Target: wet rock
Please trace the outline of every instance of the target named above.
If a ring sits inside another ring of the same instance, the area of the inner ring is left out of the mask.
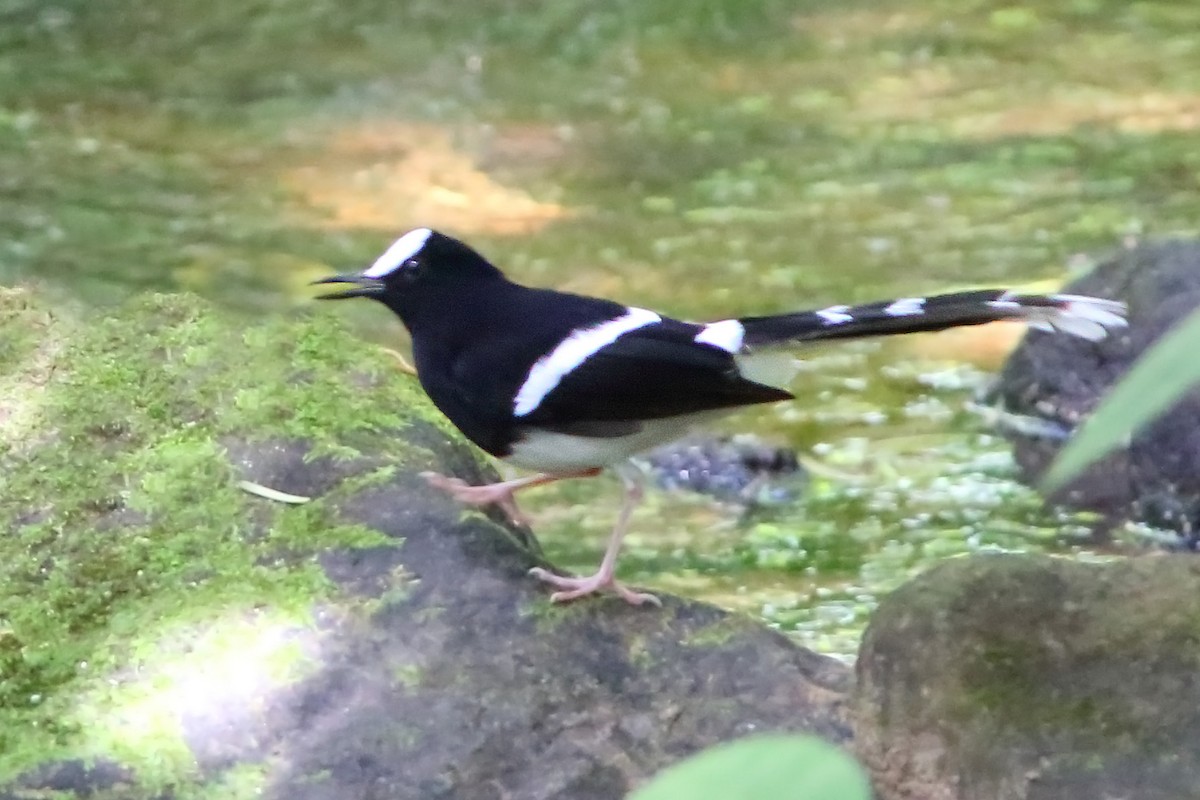
[[[669,490],[689,491],[710,496],[721,501],[750,505],[768,505],[794,501],[799,497],[807,480],[794,449],[769,444],[754,436],[734,436],[725,438],[699,437],[685,439],[656,449],[647,454],[644,459],[648,471],[657,486]]]
[[[1095,800],[1102,797],[1165,800],[1200,797],[1200,681],[1200,612],[1194,599],[1200,591],[1200,563],[1152,555],[1123,563],[1085,564],[1043,557],[988,556],[948,561],[885,598],[868,627],[857,665],[859,686],[853,704],[856,721],[856,750],[872,771],[881,800]]]
[[[659,769],[703,747],[754,731],[809,731],[839,743],[850,737],[842,706],[850,677],[846,666],[803,649],[755,621],[665,595],[663,609],[634,608],[609,597],[559,608],[526,572],[543,561],[530,531],[511,527],[497,514],[468,513],[416,477],[424,469],[449,470],[473,482],[496,477],[468,446],[447,433],[412,383],[326,318],[300,323],[275,321],[248,330],[193,298],[155,297],[81,326],[63,341],[38,409],[0,451],[6,490],[0,504],[0,690],[0,797],[260,797],[293,800],[476,798],[615,800]],[[313,500],[290,506],[237,490],[241,479]],[[131,512],[117,523],[95,498],[107,498]],[[11,381],[23,374],[18,358],[0,368]],[[121,422],[120,437],[88,433]],[[5,329],[24,323],[16,312],[0,318]]]
[[[1035,484],[1063,445],[1066,436],[1042,434],[1046,431],[1069,431],[1077,425],[1151,344],[1200,304],[1200,241],[1183,240],[1145,243],[1120,251],[1063,291],[1121,299],[1129,303],[1129,329],[1100,342],[1031,331],[1006,363],[991,397],[1023,424],[1003,426],[1025,480]],[[1197,390],[1135,436],[1129,445],[1097,463],[1061,491],[1055,499],[1075,507],[1097,510],[1116,520],[1134,519],[1175,530],[1194,545],[1200,517],[1200,396]]]

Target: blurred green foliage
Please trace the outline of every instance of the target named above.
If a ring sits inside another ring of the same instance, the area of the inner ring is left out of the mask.
[[[867,777],[855,760],[837,748],[813,736],[765,735],[747,738],[708,749],[664,771],[647,785],[630,796],[630,800],[869,800],[871,793]]]

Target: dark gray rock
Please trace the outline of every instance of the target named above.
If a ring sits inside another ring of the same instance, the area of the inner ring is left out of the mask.
[[[1200,797],[1200,611],[1200,565],[1193,560],[1152,556],[1111,564],[1084,564],[1046,557],[982,556],[946,562],[896,591],[881,603],[868,628],[857,664],[858,686],[854,706],[857,752],[871,770],[882,800],[1096,800],[1103,797],[1172,800]]]
[[[522,537],[481,516],[468,516],[411,473],[337,499],[336,517],[385,533],[393,543],[373,548],[330,548],[317,556],[349,601],[320,611],[321,628],[303,642],[306,678],[260,687],[248,707],[201,706],[179,717],[180,732],[201,771],[216,777],[249,763],[264,768],[266,797],[299,800],[371,798],[622,798],[633,786],[669,763],[706,746],[757,730],[812,731],[839,743],[850,736],[839,709],[849,675],[839,663],[803,650],[758,624],[701,604],[665,597],[663,610],[634,608],[614,599],[552,608],[544,589],[525,572],[540,561],[525,548]],[[63,789],[79,796],[125,781],[131,798],[149,796],[119,764],[89,771],[66,763],[44,766],[15,785]],[[243,464],[286,464],[293,488],[327,485],[328,463],[295,457],[305,448],[274,441],[258,452],[247,444],[236,449]]]
[[[296,323],[276,320],[249,330],[188,297],[155,297],[65,332],[64,347],[0,365],[0,374],[17,386],[26,374],[51,375],[29,391],[0,396],[0,421],[9,421],[9,440],[0,453],[6,489],[0,500],[0,696],[0,799],[91,797],[126,800],[208,797],[335,800],[460,798],[614,800],[668,764],[709,745],[755,731],[808,731],[840,743],[850,737],[842,706],[851,675],[845,665],[802,649],[754,620],[666,595],[663,608],[634,608],[612,597],[555,607],[528,569],[546,565],[530,530],[512,527],[497,513],[466,512],[417,476],[434,468],[477,482],[496,478],[467,445],[447,434],[414,384],[325,319]],[[307,505],[287,505],[239,492],[238,479],[313,498]],[[32,324],[18,313],[0,319],[12,335]],[[31,411],[23,405],[36,389],[44,401]]]
[[[1038,426],[1010,426],[1007,435],[1013,441],[1015,457],[1026,481],[1036,483],[1063,445],[1063,437],[1036,435],[1031,429],[1073,429],[1153,342],[1200,305],[1200,242],[1185,240],[1144,243],[1118,252],[1087,275],[1072,283],[1063,291],[1120,299],[1128,302],[1130,328],[1101,342],[1031,331],[1006,364],[992,394],[1006,412],[1040,422]],[[1177,531],[1194,544],[1200,512],[1200,391],[1195,391],[1135,436],[1127,447],[1098,462],[1053,498],[1074,507],[1098,510],[1116,520],[1135,519]]]
[[[386,601],[367,619],[332,631],[317,674],[280,695],[271,712],[276,769],[271,796],[294,798],[553,798],[620,798],[637,782],[683,754],[747,731],[773,729],[812,730],[839,741],[847,735],[836,709],[847,676],[831,661],[805,652],[756,625],[705,606],[667,598],[663,611],[631,608],[616,599],[553,609],[541,587],[525,575],[537,561],[510,532],[476,517],[458,521],[459,509],[409,475],[349,497],[339,504],[339,515],[386,533],[402,545],[351,558],[328,553],[322,563],[348,591],[384,596],[385,577],[400,565],[414,580],[405,596]]]

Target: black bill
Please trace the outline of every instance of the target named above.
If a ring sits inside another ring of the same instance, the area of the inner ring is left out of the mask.
[[[359,274],[339,274],[316,280],[309,285],[334,284],[350,284],[354,287],[318,295],[315,299],[321,300],[342,299],[360,297],[377,298],[384,292],[384,285],[382,281]]]

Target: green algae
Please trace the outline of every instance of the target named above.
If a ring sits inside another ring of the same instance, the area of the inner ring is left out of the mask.
[[[248,329],[192,295],[142,297],[117,311],[39,328],[37,335],[57,342],[36,409],[4,449],[0,520],[8,533],[0,542],[0,778],[9,778],[26,766],[69,755],[113,759],[136,770],[145,786],[172,784],[191,774],[195,763],[179,735],[176,713],[203,677],[187,672],[202,664],[209,681],[246,672],[249,657],[264,681],[294,682],[303,672],[305,647],[314,646],[313,610],[336,591],[313,557],[319,549],[376,547],[392,541],[361,526],[335,524],[323,503],[295,506],[267,503],[240,490],[223,441],[301,441],[349,455],[345,442],[403,428],[412,418],[432,419],[431,407],[409,378],[375,360],[333,320],[277,321]],[[48,314],[35,298],[24,296],[18,312],[0,316],[0,339],[18,341]],[[392,435],[381,450],[396,465],[428,459]],[[36,349],[24,347],[24,357],[4,362],[4,377],[23,374]],[[5,412],[16,400],[5,396]]]

